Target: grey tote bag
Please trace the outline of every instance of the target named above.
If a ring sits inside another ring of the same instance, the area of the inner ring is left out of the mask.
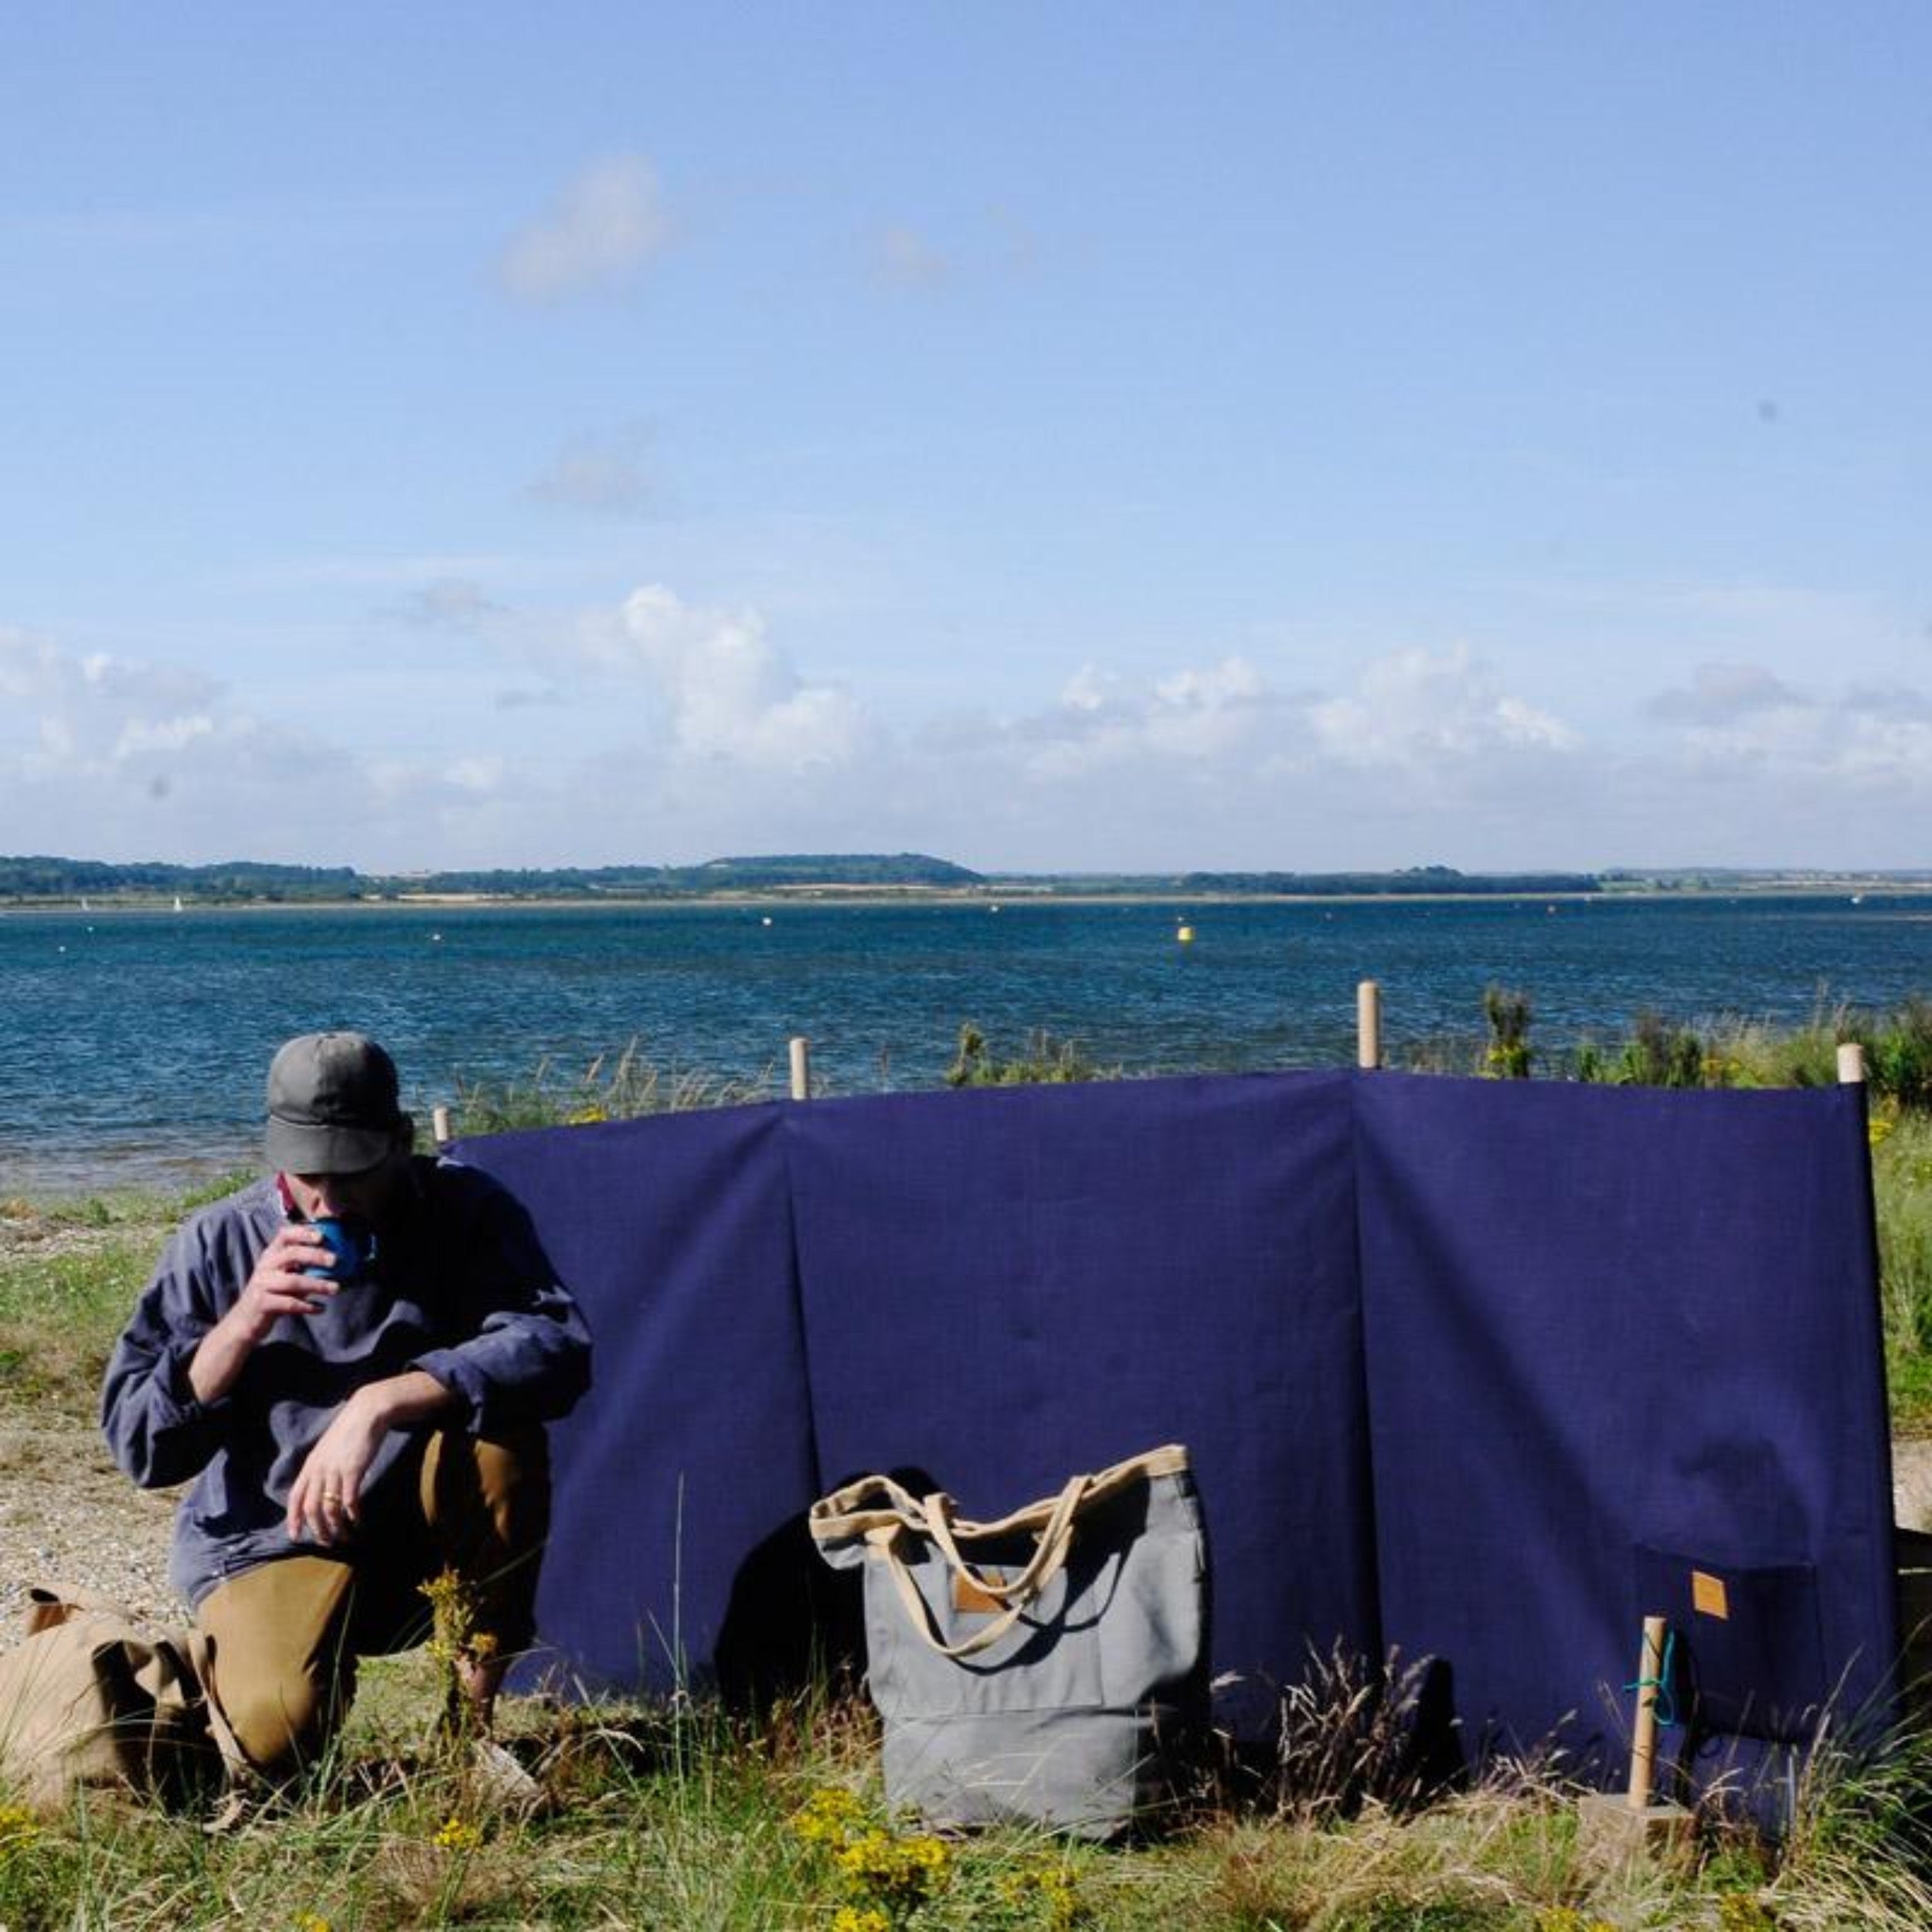
[[[918,1498],[883,1475],[860,1478],[814,1505],[809,1523],[820,1553],[835,1568],[862,1567],[870,1693],[883,1719],[886,1794],[941,1827],[1023,1821],[1096,1838],[1111,1837],[1148,1817],[1169,1798],[1174,1769],[1204,1709],[1205,1538],[1185,1449],[1170,1444],[1070,1481],[1056,1494],[988,1523],[963,1520],[944,1493]]]

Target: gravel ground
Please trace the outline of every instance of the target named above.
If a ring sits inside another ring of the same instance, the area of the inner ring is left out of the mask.
[[[175,1500],[174,1494],[139,1492],[111,1464],[92,1422],[15,1407],[0,1408],[0,1647],[19,1626],[29,1585],[53,1582],[102,1592],[136,1611],[173,1621],[185,1614],[166,1581],[168,1548]]]

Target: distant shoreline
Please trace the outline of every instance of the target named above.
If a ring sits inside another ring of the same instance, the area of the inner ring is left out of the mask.
[[[0,917],[179,917],[223,913],[343,913],[410,912],[428,914],[473,911],[687,911],[842,907],[862,910],[920,906],[996,910],[1049,906],[1355,905],[1386,903],[1654,903],[1664,900],[1883,898],[1932,900],[1932,878],[1888,879],[1850,874],[1841,879],[1757,879],[1723,885],[1612,886],[1594,889],[1270,892],[1223,889],[1066,889],[1032,886],[960,888],[825,885],[703,893],[431,893],[333,898],[185,898],[179,908],[168,896],[107,897],[85,906],[77,898],[0,900]]]

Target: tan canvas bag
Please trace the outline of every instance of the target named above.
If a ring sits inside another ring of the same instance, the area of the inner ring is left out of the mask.
[[[56,1810],[78,1794],[180,1802],[246,1771],[245,1761],[220,1710],[205,1692],[207,1642],[199,1634],[158,1625],[95,1592],[55,1586],[31,1590],[25,1639],[0,1657],[0,1783],[15,1799],[39,1811]]]

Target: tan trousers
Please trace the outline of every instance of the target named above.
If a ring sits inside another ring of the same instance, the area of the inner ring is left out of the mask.
[[[196,1622],[213,1641],[213,1689],[250,1764],[277,1782],[315,1760],[333,1736],[354,1696],[359,1658],[413,1648],[429,1635],[430,1606],[420,1587],[450,1567],[471,1587],[476,1631],[494,1639],[498,1655],[507,1658],[529,1647],[534,1631],[534,1599],[550,1502],[547,1447],[543,1430],[531,1427],[494,1441],[439,1430],[427,1440],[418,1483],[370,1506],[356,1545],[340,1554],[306,1553],[267,1562],[216,1587],[199,1605]]]

